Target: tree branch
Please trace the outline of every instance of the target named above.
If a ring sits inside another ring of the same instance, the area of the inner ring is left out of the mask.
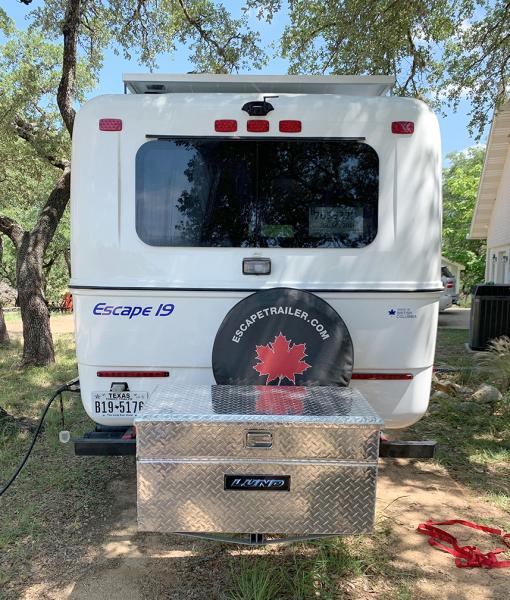
[[[72,133],[75,115],[75,111],[72,105],[73,104],[76,75],[77,61],[77,51],[78,35],[80,22],[81,0],[68,0],[63,26],[63,36],[64,38],[63,51],[62,74],[57,93],[57,103],[62,117],[70,135],[72,138]]]
[[[0,214],[0,232],[8,237],[12,242],[17,249],[19,248],[22,241],[23,235],[23,230],[20,225],[13,220],[6,216]]]
[[[224,60],[225,64],[229,64],[234,66],[228,56],[224,46],[221,46],[202,25],[199,19],[192,16],[185,4],[183,0],[178,0],[185,17],[188,22],[198,33],[204,41],[214,47],[220,57]]]
[[[67,167],[51,192],[41,212],[36,225],[31,233],[32,241],[30,242],[41,249],[43,255],[47,247],[51,241],[69,200],[70,196],[70,180],[71,174],[70,167]]]
[[[64,170],[69,167],[69,161],[56,156],[43,150],[37,142],[35,134],[35,129],[33,125],[20,117],[16,117],[13,126],[16,134],[21,138],[28,142],[34,149],[40,157],[46,160],[51,164],[59,169]]]

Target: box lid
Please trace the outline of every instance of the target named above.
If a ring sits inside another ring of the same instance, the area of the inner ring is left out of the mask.
[[[262,423],[328,424],[333,425],[381,426],[383,422],[359,391],[351,388],[333,387],[260,386],[198,385],[164,384],[157,387],[139,415],[135,419],[135,425],[151,422],[190,422],[211,423],[215,422]]]

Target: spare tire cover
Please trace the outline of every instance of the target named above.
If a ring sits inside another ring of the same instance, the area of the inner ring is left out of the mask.
[[[288,288],[274,288],[257,292],[242,300],[229,311],[219,328],[213,345],[212,364],[215,379],[218,384],[247,385],[330,385],[347,386],[351,379],[353,364],[353,347],[351,337],[343,320],[327,302],[310,292]]]

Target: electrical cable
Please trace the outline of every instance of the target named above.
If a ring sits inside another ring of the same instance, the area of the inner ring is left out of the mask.
[[[34,447],[38,437],[42,429],[42,426],[49,409],[53,402],[57,397],[61,397],[62,393],[66,391],[74,391],[79,380],[76,378],[62,385],[55,391],[46,405],[39,420],[38,424],[30,445],[23,459],[16,470],[8,481],[0,491],[0,497],[5,493],[16,479],[24,467]]]

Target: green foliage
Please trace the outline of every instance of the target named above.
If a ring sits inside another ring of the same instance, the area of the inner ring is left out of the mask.
[[[478,353],[479,363],[491,374],[493,381],[502,392],[507,392],[510,388],[510,337],[506,336],[501,337],[491,340],[488,345],[488,352]]]
[[[469,291],[473,285],[484,281],[485,273],[485,256],[486,248],[485,241],[466,239],[469,232],[484,160],[484,149],[480,147],[474,147],[462,152],[453,153],[447,156],[450,163],[443,171],[443,255],[453,261],[463,264],[466,268],[462,276],[464,288]]]
[[[446,105],[456,107],[463,96],[468,98],[472,105],[470,129],[480,134],[490,118],[492,108],[503,101],[509,80],[510,48],[510,3],[505,0],[414,0],[410,2],[390,0],[368,3],[363,0],[344,0],[340,2],[326,2],[319,0],[294,0],[289,3],[290,24],[286,28],[280,43],[280,50],[284,57],[290,59],[292,73],[343,74],[382,74],[395,75],[397,79],[396,95],[409,95],[428,100],[437,108]],[[247,7],[258,11],[259,18],[271,21],[277,11],[285,10],[286,4],[279,0],[247,0]]]
[[[0,9],[0,29],[6,40],[0,48],[0,188],[0,213],[15,220],[25,230],[33,229],[42,208],[61,173],[54,165],[70,158],[70,137],[62,123],[56,100],[62,69],[62,30],[67,0],[45,0],[33,8],[27,8],[28,31],[18,31],[4,9]],[[89,0],[82,3],[77,72],[73,92],[75,104],[81,104],[94,87],[103,62],[104,52],[109,48],[130,58],[134,53],[145,66],[155,67],[157,55],[175,52],[177,43],[188,46],[191,61],[197,70],[223,73],[262,65],[266,57],[258,45],[259,35],[247,29],[247,16],[235,20],[223,5],[209,0]],[[50,303],[58,303],[67,286],[68,272],[65,255],[69,247],[69,217],[66,213],[45,255],[46,296]],[[11,243],[6,241],[3,263],[0,267],[0,277],[14,286],[16,277],[15,251]]]
[[[0,109],[4,117],[0,123],[0,213],[14,220],[25,230],[30,230],[36,225],[40,211],[62,171],[49,163],[48,156],[58,160],[64,160],[70,156],[70,139],[61,122],[56,102],[56,95],[60,77],[62,49],[60,45],[48,42],[42,34],[37,32],[21,32],[11,28],[0,50]],[[47,270],[47,294],[49,302],[58,303],[67,286],[67,270],[63,256],[57,256],[69,247],[69,216],[63,220],[47,251],[45,263],[52,266]],[[8,238],[4,236],[4,254],[0,270],[0,278],[16,288],[16,259],[15,250]],[[79,67],[76,89],[78,98],[83,99],[85,93],[91,89],[92,80],[82,63]],[[29,137],[29,141],[23,138],[24,134]]]
[[[490,500],[496,498],[500,506],[508,495],[508,483],[510,475],[510,405],[505,398],[494,406],[481,405],[479,411],[468,413],[459,410],[459,403],[465,399],[462,395],[455,395],[435,403],[435,409],[414,425],[400,432],[399,439],[433,439],[438,441],[438,461],[458,480],[482,498]],[[473,391],[482,383],[493,383],[492,374],[486,370],[479,368],[479,357],[474,353],[468,353],[464,347],[469,337],[468,330],[439,328],[434,365],[460,367],[461,371],[449,373],[444,376],[448,381],[469,386]],[[471,376],[466,376],[467,371],[471,371]]]
[[[108,47],[130,59],[135,54],[141,63],[151,68],[156,67],[158,55],[175,53],[177,43],[184,44],[189,50],[189,57],[198,72],[226,73],[252,67],[261,68],[267,57],[259,46],[259,34],[249,29],[247,17],[233,18],[223,4],[210,0],[98,0],[89,0],[83,3],[82,22],[80,37],[81,46],[92,70],[97,73],[102,64],[104,52]],[[45,0],[44,4],[31,13],[33,22],[51,35],[59,38],[66,4],[66,0]]]
[[[232,572],[233,591],[230,596],[231,600],[273,600],[279,596],[278,593],[282,585],[279,573],[269,560],[265,559],[254,559],[250,557],[242,560]]]

